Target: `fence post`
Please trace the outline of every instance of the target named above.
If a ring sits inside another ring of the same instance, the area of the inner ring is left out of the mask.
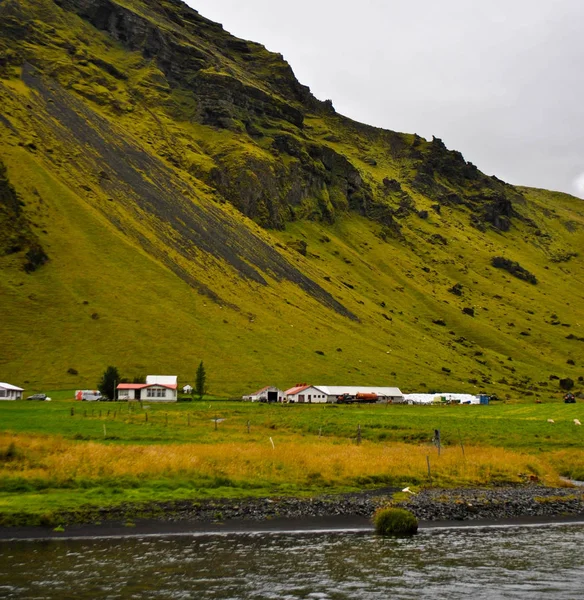
[[[434,442],[438,450],[438,454],[440,457],[441,451],[441,441],[440,430],[436,429],[434,431]]]
[[[357,444],[360,445],[362,436],[361,431],[361,426],[359,423],[357,431]]]
[[[428,476],[429,481],[431,481],[431,475],[430,458],[428,454],[427,458],[427,462]]]
[[[464,460],[466,461],[465,452],[464,446],[461,434],[460,429],[458,431],[459,435],[460,443]]]

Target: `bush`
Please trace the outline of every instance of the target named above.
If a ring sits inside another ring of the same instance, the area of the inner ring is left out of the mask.
[[[418,521],[414,514],[409,511],[404,509],[387,507],[378,509],[373,516],[373,523],[377,534],[387,536],[405,536],[414,535],[418,529]]]

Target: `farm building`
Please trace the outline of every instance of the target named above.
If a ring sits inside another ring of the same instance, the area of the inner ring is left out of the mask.
[[[477,396],[469,394],[453,393],[436,393],[432,394],[424,393],[417,393],[413,394],[407,394],[405,397],[405,401],[409,404],[457,403],[464,404],[481,404],[488,403],[481,399],[481,396]]]
[[[4,382],[0,382],[0,400],[9,401],[22,399],[23,389],[13,385]]]
[[[314,387],[326,396],[326,402],[330,403],[355,402],[404,403],[404,396],[400,390],[395,387],[353,386],[319,386]]]
[[[367,402],[374,403],[379,402],[400,403],[404,402],[404,396],[398,388],[391,387],[341,386],[310,386],[306,384],[299,384],[284,393],[288,402],[307,403],[340,403]]]
[[[297,384],[297,385],[284,392],[286,401],[292,403],[326,403],[326,394],[321,390],[314,386],[311,386],[307,384]]]
[[[145,384],[133,384],[125,383],[117,385],[118,400],[146,400],[152,402],[177,402],[177,376],[147,376]]]
[[[241,397],[244,401],[261,402],[283,402],[285,398],[285,392],[276,387],[272,386],[267,386],[263,388],[252,394]]]

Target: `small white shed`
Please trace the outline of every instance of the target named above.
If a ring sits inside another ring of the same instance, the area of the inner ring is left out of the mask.
[[[18,400],[22,399],[22,396],[24,389],[18,387],[4,382],[0,382],[0,400],[7,401]]]

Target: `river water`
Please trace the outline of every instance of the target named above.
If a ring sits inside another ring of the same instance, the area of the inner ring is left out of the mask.
[[[378,538],[369,532],[234,534],[186,536],[161,536],[118,539],[26,541],[0,542],[0,598],[45,599],[247,599],[376,600],[426,598],[439,599],[526,599],[545,598],[574,600],[584,597],[584,524],[528,527],[429,529],[409,539]]]

